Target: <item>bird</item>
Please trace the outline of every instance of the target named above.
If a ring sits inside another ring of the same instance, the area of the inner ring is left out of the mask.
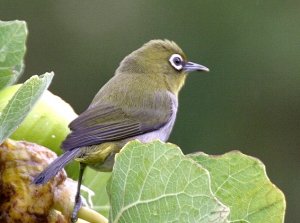
[[[72,222],[77,221],[77,213],[81,206],[80,189],[85,168],[88,166],[98,171],[112,171],[115,156],[127,142],[136,139],[144,143],[150,142],[156,140],[167,141],[174,125],[178,108],[178,95],[185,82],[188,73],[195,71],[210,71],[205,66],[189,61],[181,48],[174,41],[157,39],[151,40],[125,57],[122,61],[112,77],[99,91],[95,96],[88,108],[69,124],[71,132],[62,143],[61,147],[65,152],[54,160],[50,165],[34,178],[33,183],[37,185],[44,184],[53,178],[67,164],[74,159],[80,163],[79,176],[74,208],[71,217]]]

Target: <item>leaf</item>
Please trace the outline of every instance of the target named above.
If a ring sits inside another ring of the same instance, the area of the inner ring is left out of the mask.
[[[211,176],[212,186],[213,192],[219,200],[230,208],[230,222],[237,222],[266,223],[264,222],[280,223],[284,221],[284,216],[286,205],[284,195],[275,185],[271,183],[266,174],[265,167],[263,163],[257,159],[243,154],[237,151],[233,151],[220,156],[212,156],[202,153],[194,154],[190,155],[191,158],[208,170]]]
[[[0,116],[0,143],[16,130],[16,129],[24,119],[39,98],[48,87],[53,77],[54,73],[46,73],[39,77],[35,75],[25,82],[15,94],[11,99],[3,110]]]
[[[199,222],[225,222],[230,210],[218,201],[213,195],[210,188],[210,178],[207,171],[191,159],[185,157],[177,146],[156,141],[148,144],[143,144],[137,141],[132,141],[126,145],[116,157],[111,179],[107,186],[110,199],[111,207],[109,219],[112,223],[130,222]]]
[[[26,45],[25,44],[27,36],[27,29],[25,21],[12,21],[6,22],[0,21],[0,89],[6,86],[15,82],[22,73],[24,68],[23,61],[26,49]]]

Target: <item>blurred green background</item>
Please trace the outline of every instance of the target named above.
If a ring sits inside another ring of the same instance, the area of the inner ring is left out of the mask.
[[[170,141],[177,144],[187,153],[201,150],[210,154],[221,154],[236,148],[247,154],[257,157],[265,163],[269,177],[287,196],[287,211],[286,222],[298,222],[300,218],[299,192],[300,186],[300,61],[300,1],[257,0],[253,1],[235,0],[177,1],[179,0],[153,1],[140,0],[130,1],[23,1],[9,0],[0,2],[0,20],[18,19],[27,21],[29,29],[28,49],[26,57],[26,70],[21,82],[34,74],[41,74],[47,71],[54,71],[56,75],[50,89],[71,104],[78,113],[82,112],[88,105],[97,91],[112,75],[122,58],[151,39],[164,38],[174,40],[181,46],[192,61],[201,63],[211,69],[211,73],[195,73],[191,74],[180,96],[180,108],[176,125]]]

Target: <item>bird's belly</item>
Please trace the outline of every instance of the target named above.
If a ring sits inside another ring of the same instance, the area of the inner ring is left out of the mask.
[[[166,142],[168,139],[171,133],[172,129],[174,123],[168,123],[167,125],[159,129],[152,132],[147,133],[140,135],[136,137],[133,138],[136,139],[137,139],[144,143],[150,142],[154,140],[160,140],[164,142]]]
[[[121,148],[128,142],[136,139],[144,143],[150,142],[154,140],[160,140],[164,142],[168,140],[174,124],[176,116],[176,113],[166,125],[161,128],[157,130],[140,135],[123,140],[114,142],[103,143],[103,144],[93,146],[84,148],[83,155],[75,160],[85,163],[89,165],[90,167],[99,171],[111,171],[114,163],[114,157],[116,153],[118,153]]]

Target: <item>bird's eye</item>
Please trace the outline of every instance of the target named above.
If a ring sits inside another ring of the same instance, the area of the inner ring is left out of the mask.
[[[172,66],[177,70],[179,71],[182,70],[183,66],[183,61],[182,57],[178,54],[174,54],[170,57],[169,61]]]

